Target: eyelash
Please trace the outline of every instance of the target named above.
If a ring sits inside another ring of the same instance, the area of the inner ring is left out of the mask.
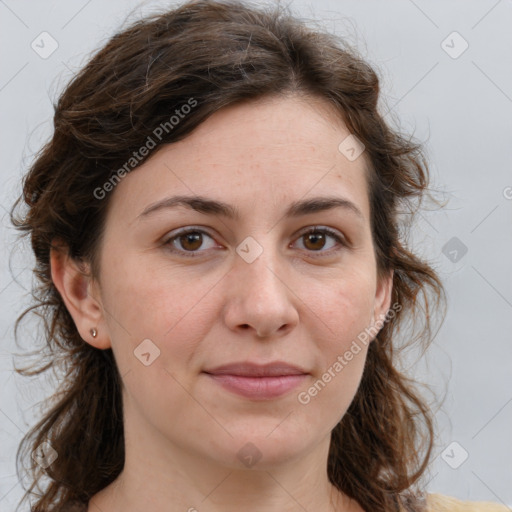
[[[306,251],[310,252],[312,257],[322,257],[336,253],[348,246],[344,238],[335,231],[326,227],[319,228],[313,227],[299,235],[299,239],[309,234],[323,233],[328,235],[335,239],[342,247],[332,248],[327,251]],[[179,250],[173,247],[172,242],[190,233],[199,233],[204,234],[213,239],[213,237],[207,232],[201,229],[192,227],[190,228],[185,228],[163,242],[163,245],[168,247],[169,250],[173,253],[179,254],[191,258],[198,257],[200,253],[205,251],[187,251]]]

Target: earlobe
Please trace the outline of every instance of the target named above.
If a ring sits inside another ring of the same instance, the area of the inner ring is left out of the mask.
[[[52,281],[59,292],[83,340],[98,349],[110,348],[111,344],[107,332],[100,300],[95,298],[92,294],[92,277],[88,271],[88,265],[78,262],[70,257],[66,247],[61,245],[51,248],[50,255]]]

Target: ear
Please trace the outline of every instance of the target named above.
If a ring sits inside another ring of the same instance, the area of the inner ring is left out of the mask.
[[[378,279],[374,304],[372,324],[375,328],[374,330],[375,334],[372,340],[373,340],[384,324],[386,315],[391,305],[393,285],[394,270],[390,270],[388,274]]]
[[[95,283],[90,275],[89,265],[75,260],[69,256],[68,248],[64,244],[54,241],[50,253],[51,273],[52,279],[62,298],[83,340],[100,350],[110,348],[111,344],[103,314],[100,298],[95,296]],[[90,331],[93,327],[97,330],[97,336],[93,337]]]

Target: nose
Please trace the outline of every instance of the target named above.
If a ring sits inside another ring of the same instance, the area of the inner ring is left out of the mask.
[[[252,331],[258,338],[271,338],[285,335],[297,325],[299,316],[296,306],[300,301],[293,289],[290,274],[284,264],[272,250],[265,248],[261,254],[253,261],[249,263],[237,255],[226,286],[226,299],[223,311],[224,320],[229,329],[241,332]]]

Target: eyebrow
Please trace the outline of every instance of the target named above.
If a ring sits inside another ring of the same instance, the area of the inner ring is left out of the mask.
[[[180,195],[166,198],[165,198],[146,207],[142,213],[138,215],[137,219],[142,220],[142,219],[159,210],[183,206],[204,214],[222,216],[230,219],[239,220],[240,216],[239,210],[235,207],[226,203],[201,196],[193,196]],[[316,197],[306,200],[299,201],[291,203],[285,212],[283,217],[290,218],[340,208],[352,213],[364,221],[365,217],[361,211],[354,203],[347,199],[334,196],[329,196],[325,197]]]

